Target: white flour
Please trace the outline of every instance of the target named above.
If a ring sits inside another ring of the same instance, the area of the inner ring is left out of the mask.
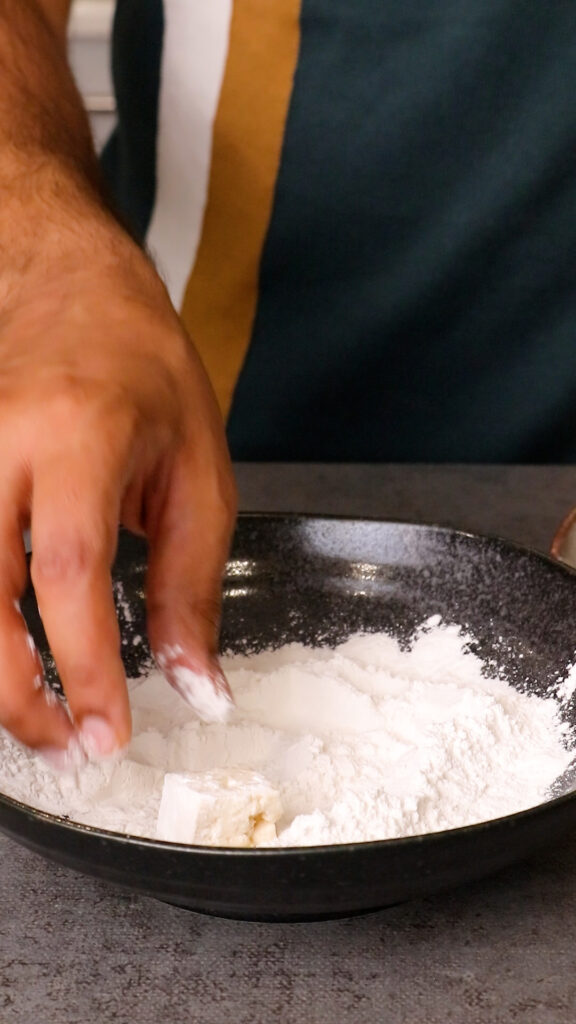
[[[25,803],[81,823],[155,838],[164,774],[245,769],[256,771],[278,792],[283,809],[275,845],[284,846],[349,842],[407,836],[462,826],[519,811],[542,802],[554,780],[564,772],[573,757],[564,745],[565,729],[559,722],[557,701],[519,694],[503,680],[483,677],[481,661],[469,652],[457,628],[431,621],[416,638],[410,651],[400,649],[396,641],[385,635],[356,636],[334,650],[291,646],[253,656],[224,658],[223,664],[238,706],[228,723],[203,724],[157,672],[130,685],[135,734],[123,761],[87,765],[76,777],[59,775],[5,736],[0,739],[0,791]]]

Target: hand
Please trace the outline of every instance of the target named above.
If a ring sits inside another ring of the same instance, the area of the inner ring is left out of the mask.
[[[50,218],[59,227],[39,233],[37,250],[5,288],[0,311],[0,723],[24,744],[41,750],[56,763],[64,765],[83,752],[102,756],[124,746],[130,738],[130,716],[110,574],[120,522],[149,540],[148,621],[150,642],[168,678],[200,712],[224,717],[230,696],[217,662],[220,581],[235,517],[235,492],[221,419],[204,371],[149,261],[112,221],[100,216],[79,222],[77,212],[68,224],[66,214]],[[32,539],[32,576],[44,625],[66,694],[70,715],[48,698],[17,602],[27,579],[22,530],[30,524]]]

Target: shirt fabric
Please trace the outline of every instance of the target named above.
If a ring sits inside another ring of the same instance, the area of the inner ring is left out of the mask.
[[[576,4],[566,0],[309,0],[118,0],[113,58],[120,122],[102,160],[118,205],[152,253],[205,361],[224,413],[235,459],[352,461],[573,462],[576,453]]]

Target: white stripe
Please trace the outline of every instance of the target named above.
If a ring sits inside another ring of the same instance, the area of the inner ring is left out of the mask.
[[[148,246],[168,287],[174,306],[180,308],[199,244],[208,189],[212,146],[212,133],[227,57],[233,0],[164,0],[165,27],[159,107],[159,130],[157,156],[157,190],[155,207],[147,237]]]

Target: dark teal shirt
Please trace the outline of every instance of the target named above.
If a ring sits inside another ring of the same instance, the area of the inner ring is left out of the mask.
[[[564,0],[302,0],[300,49],[274,205],[260,269],[260,297],[249,350],[238,383],[227,426],[232,452],[237,459],[475,462],[572,462],[576,454],[576,3]],[[118,200],[143,236],[154,206],[156,113],[161,70],[163,12],[160,0],[118,0],[115,63],[121,126],[103,163]]]

